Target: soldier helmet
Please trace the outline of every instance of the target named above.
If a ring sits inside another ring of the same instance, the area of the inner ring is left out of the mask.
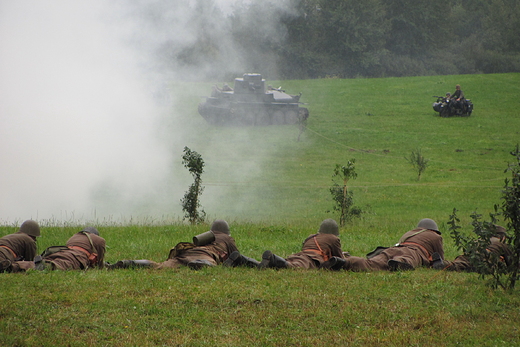
[[[338,225],[336,221],[332,219],[325,219],[321,224],[318,232],[322,234],[332,234],[338,236],[339,236],[339,229]]]
[[[41,236],[40,228],[37,222],[36,222],[32,220],[27,220],[21,224],[19,231],[26,234],[30,236],[37,237]]]
[[[86,227],[80,232],[85,232],[97,235],[98,236],[99,236],[99,232],[96,228],[92,227]]]
[[[423,219],[418,223],[417,228],[420,228],[427,229],[435,231],[439,233],[438,227],[435,221],[431,219],[427,218]]]
[[[501,240],[505,240],[507,237],[507,233],[505,228],[501,226],[497,225],[494,225],[494,228],[495,236]]]
[[[211,227],[211,231],[216,231],[224,233],[230,235],[230,231],[228,223],[224,220],[216,220],[212,223]]]

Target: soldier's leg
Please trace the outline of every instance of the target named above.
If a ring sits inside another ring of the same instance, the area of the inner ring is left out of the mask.
[[[175,262],[175,260],[180,264],[188,267],[194,270],[200,269],[204,267],[210,267],[217,266],[218,264],[216,259],[209,255],[201,253],[185,253],[173,259]]]
[[[319,261],[315,260],[304,254],[298,253],[300,254],[296,254],[292,255],[285,259],[288,268],[293,268],[316,269],[319,267],[320,263]]]
[[[388,266],[391,271],[395,271],[412,270],[417,267],[420,267],[423,263],[423,258],[419,250],[413,248],[407,247],[393,247],[389,248],[387,254],[389,255]]]
[[[259,266],[260,262],[253,258],[247,257],[242,255],[242,257],[244,260],[244,261],[243,265],[247,267],[256,268]]]
[[[194,270],[198,270],[205,267],[212,267],[217,265],[216,263],[206,259],[199,259],[195,260],[188,262],[187,266],[191,269]]]
[[[178,268],[182,266],[184,266],[184,264],[179,261],[178,258],[172,258],[160,263],[154,263],[152,266],[152,267],[157,269],[172,268]]]
[[[35,267],[35,263],[32,261],[17,261],[19,262],[14,262],[12,265],[12,272],[24,272],[28,270],[36,268]]]
[[[452,263],[452,270],[457,271],[471,272],[475,272],[476,270],[472,265],[469,259],[469,258],[463,255],[459,255],[461,256],[456,257]]]
[[[258,267],[261,268],[286,268],[289,266],[288,265],[285,259],[276,255],[270,251],[268,250],[263,253],[262,257],[262,261],[260,263]]]
[[[0,262],[0,273],[7,272],[11,272],[12,268],[12,263],[10,260],[6,259],[1,259]]]
[[[346,260],[338,257],[332,257],[327,261],[325,262],[320,265],[320,268],[325,269],[336,271],[342,270],[346,264]]]
[[[344,269],[352,271],[368,271],[389,270],[388,263],[388,257],[383,253],[382,253],[370,259],[363,258],[361,257],[351,256],[345,259]]]
[[[392,259],[388,261],[388,266],[391,272],[392,271],[403,271],[414,270],[414,267],[410,264],[404,261],[400,261]]]
[[[155,267],[155,262],[148,260],[142,259],[144,260],[123,260],[119,261],[114,264],[110,264],[106,266],[108,270],[109,269],[117,269],[138,268],[146,268]]]
[[[229,256],[223,263],[224,266],[233,267],[241,266],[252,267],[257,267],[260,263],[255,259],[247,257],[241,254],[237,251],[233,251]]]
[[[437,269],[443,270],[465,272],[471,272],[475,271],[474,267],[470,264],[469,258],[463,255],[460,255],[452,261],[442,260],[442,263],[436,262],[434,261],[433,267]]]

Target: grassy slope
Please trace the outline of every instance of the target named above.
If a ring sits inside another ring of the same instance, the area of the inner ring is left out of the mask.
[[[420,218],[431,217],[443,225],[455,207],[466,226],[470,222],[469,215],[474,211],[487,215],[500,200],[500,193],[505,176],[503,172],[511,158],[509,154],[520,138],[520,119],[517,115],[520,75],[516,74],[341,80],[284,81],[280,83],[289,92],[303,92],[303,100],[309,104],[310,115],[308,129],[300,142],[296,142],[298,131],[292,127],[266,128],[244,130],[232,128],[204,128],[204,134],[210,137],[216,132],[222,141],[211,141],[211,147],[217,147],[223,153],[230,153],[229,147],[247,147],[247,143],[258,143],[241,157],[246,161],[263,151],[268,153],[263,159],[263,169],[260,175],[244,182],[231,178],[219,179],[235,189],[231,194],[212,185],[214,175],[210,160],[206,176],[206,196],[218,195],[223,203],[207,212],[216,216],[265,223],[284,223],[308,226],[315,226],[324,218],[337,216],[326,212],[332,208],[330,193],[331,177],[335,164],[344,164],[348,159],[355,158],[358,178],[350,182],[356,203],[368,211],[363,220],[347,227],[345,231],[357,234],[376,233],[375,243],[391,242]],[[431,108],[432,96],[451,91],[456,83],[461,83],[466,94],[475,103],[475,111],[470,118],[439,118]],[[419,147],[431,163],[419,183],[414,170],[404,158]],[[235,156],[218,156],[218,164],[222,167],[236,167]],[[226,204],[227,198],[243,200],[239,210],[235,204]],[[247,131],[247,136],[239,137],[236,132],[243,134]],[[199,147],[204,156],[205,149],[203,145]]]
[[[418,215],[428,212],[435,218],[443,218],[459,202],[457,189],[464,189],[475,198],[462,203],[465,209],[486,208],[489,201],[496,201],[503,177],[502,172],[509,157],[508,153],[519,139],[520,121],[516,115],[518,88],[512,83],[520,78],[516,75],[421,77],[406,79],[343,80],[289,81],[282,83],[287,90],[302,90],[310,111],[309,128],[301,142],[296,142],[297,130],[283,127],[279,129],[265,128],[251,131],[245,141],[259,143],[259,147],[266,145],[261,138],[269,137],[267,144],[272,146],[261,177],[251,184],[260,186],[257,192],[262,209],[258,212],[261,220],[272,215],[275,220],[301,221],[307,217],[310,222],[320,219],[331,206],[328,189],[334,165],[355,157],[357,162],[358,180],[351,182],[353,188],[360,187],[357,201],[361,204],[374,206],[379,214],[386,216],[394,206],[398,212],[411,203],[403,197],[408,196],[412,204],[422,200],[429,200],[427,195],[432,194],[438,208],[426,205],[423,210],[419,205]],[[466,93],[475,101],[475,111],[472,117],[443,119],[436,117],[431,108],[432,96],[451,89],[456,81],[466,87]],[[416,181],[416,174],[404,158],[415,148],[421,148],[431,164],[420,183]],[[218,131],[225,138],[236,139],[236,129],[207,129],[208,132]],[[488,97],[493,94],[500,94],[500,101]],[[486,190],[483,194],[475,194],[476,187]],[[232,157],[228,163],[223,156],[224,165],[233,166]],[[395,206],[385,199],[392,199],[396,193]],[[238,139],[231,146],[243,145]],[[472,90],[477,83],[482,90]],[[213,141],[212,146],[226,146]],[[241,186],[241,190],[249,188]]]
[[[297,251],[303,238],[315,231],[321,219],[336,216],[327,212],[332,206],[328,189],[334,165],[355,157],[358,178],[351,182],[356,203],[370,212],[341,231],[342,247],[355,255],[362,255],[378,245],[391,245],[421,217],[435,218],[442,226],[455,206],[466,225],[471,211],[490,212],[493,204],[498,203],[509,151],[518,143],[520,127],[517,111],[520,79],[517,74],[346,80],[282,81],[282,86],[290,92],[302,92],[311,114],[307,131],[300,142],[295,141],[299,132],[293,127],[242,129],[209,127],[191,111],[188,126],[199,127],[202,135],[192,143],[207,162],[205,196],[218,195],[223,203],[207,211],[212,215],[230,219],[239,250],[258,259],[266,248],[284,256]],[[151,346],[156,345],[212,346],[419,345],[519,345],[520,300],[517,291],[510,293],[489,290],[474,274],[440,273],[425,269],[407,273],[333,273],[309,271],[262,271],[218,268],[194,272],[184,269],[176,271],[140,271],[3,274],[0,283],[0,345],[16,346],[69,345]],[[161,261],[176,242],[190,240],[192,235],[205,231],[208,226],[100,226],[109,247],[107,261],[115,261],[122,258],[147,258]],[[440,119],[431,108],[432,96],[452,91],[458,82],[476,106],[471,118]],[[38,248],[62,243],[78,229],[70,226],[45,228]],[[419,146],[431,164],[420,182],[404,157]],[[261,175],[229,176],[229,168],[236,168],[237,159],[247,162],[262,154]],[[445,245],[449,259],[458,254],[446,232]],[[217,137],[221,140],[205,147],[203,138]],[[0,227],[0,236],[12,232],[12,227]],[[240,209],[231,200],[241,198]]]

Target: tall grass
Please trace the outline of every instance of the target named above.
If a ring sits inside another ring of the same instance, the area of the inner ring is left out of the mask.
[[[448,260],[459,254],[446,231],[446,221],[455,206],[467,232],[473,210],[486,214],[499,202],[509,154],[520,138],[520,119],[518,115],[520,74],[500,74],[377,79],[286,81],[272,82],[290,91],[301,92],[310,112],[308,128],[299,142],[297,127],[217,128],[209,126],[196,114],[197,90],[207,85],[182,86],[186,95],[186,126],[201,129],[191,145],[205,159],[203,206],[216,196],[221,203],[205,209],[212,218],[227,218],[240,251],[258,260],[266,248],[284,257],[299,250],[304,237],[315,232],[323,218],[335,217],[329,189],[334,166],[355,157],[358,176],[351,184],[355,203],[366,211],[340,230],[343,249],[361,257],[378,245],[390,246],[423,217],[434,218],[441,227]],[[519,345],[520,300],[517,292],[492,291],[473,274],[449,273],[423,269],[405,273],[360,273],[286,270],[278,271],[218,267],[194,272],[187,269],[155,271],[139,270],[5,274],[0,275],[0,345],[11,346],[311,346],[323,345],[384,346]],[[206,231],[209,225],[187,226],[177,219],[132,223],[94,222],[107,242],[107,261],[114,262],[123,258],[162,261],[177,242],[190,241],[193,235]],[[431,108],[432,96],[451,91],[458,82],[476,107],[470,118],[439,118]],[[38,249],[63,244],[79,227],[73,222],[45,221]],[[418,147],[430,163],[420,182],[405,157]],[[239,162],[249,163],[259,174],[230,174]],[[16,225],[0,225],[0,236],[16,231]],[[260,167],[252,164],[261,157]]]

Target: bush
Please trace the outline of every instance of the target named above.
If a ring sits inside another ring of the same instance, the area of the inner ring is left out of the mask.
[[[201,223],[204,222],[206,214],[204,210],[200,210],[201,204],[200,206],[199,198],[203,191],[201,176],[204,171],[204,162],[200,154],[186,147],[184,149],[183,164],[190,172],[194,178],[194,182],[181,200],[182,207],[185,214],[183,219],[188,219],[191,224]]]
[[[519,277],[520,255],[520,150],[518,144],[516,149],[510,153],[515,157],[516,162],[509,165],[505,172],[511,172],[512,176],[511,180],[506,179],[502,197],[503,202],[501,206],[494,205],[495,213],[490,214],[491,221],[482,221],[482,215],[475,213],[471,214],[474,237],[468,237],[459,232],[458,219],[456,215],[457,210],[454,209],[449,222],[451,233],[457,247],[463,251],[470,261],[471,265],[480,274],[481,278],[492,276],[491,285],[494,289],[498,287],[509,290],[513,290]],[[488,250],[490,243],[490,238],[495,235],[499,215],[502,215],[505,223],[507,223],[508,234],[505,242],[509,245],[512,253],[509,259],[504,259],[498,255]]]

